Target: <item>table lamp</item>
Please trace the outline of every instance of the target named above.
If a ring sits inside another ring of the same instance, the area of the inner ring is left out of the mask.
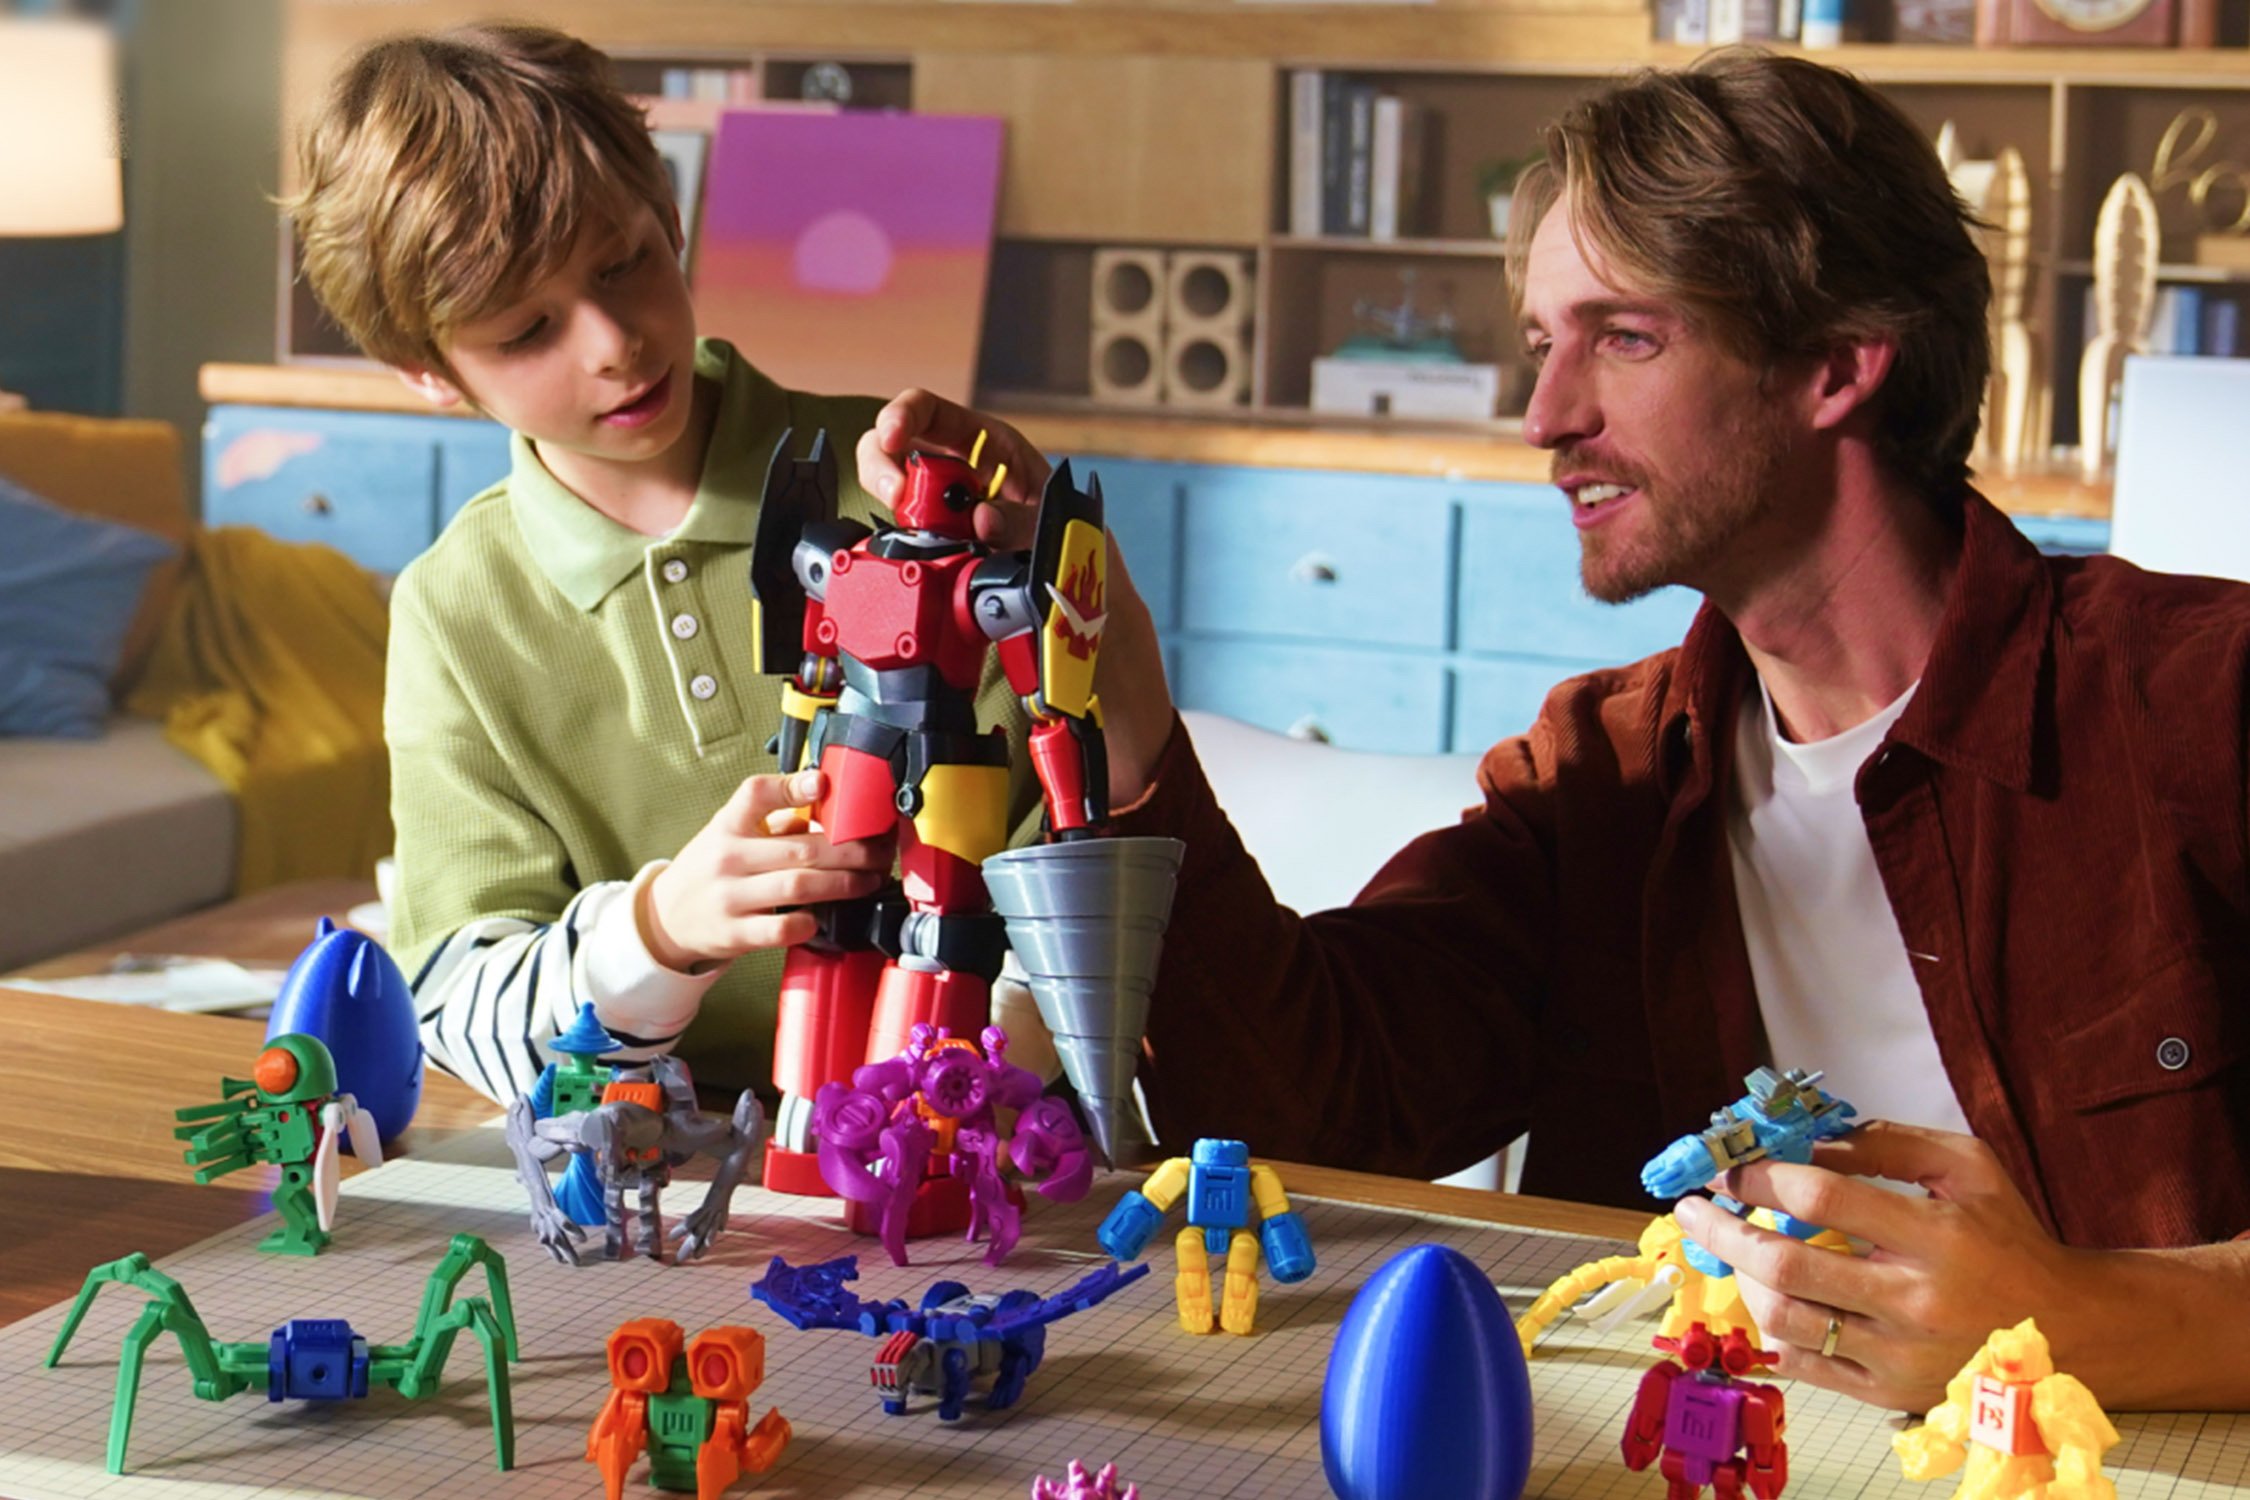
[[[67,236],[116,232],[123,221],[115,38],[99,23],[63,18],[0,18],[0,237]],[[23,399],[0,389],[0,411],[22,408]]]

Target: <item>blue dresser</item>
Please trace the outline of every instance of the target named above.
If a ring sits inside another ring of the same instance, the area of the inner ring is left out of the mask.
[[[1553,684],[1591,668],[1634,660],[1678,642],[1697,606],[1693,593],[1671,588],[1621,607],[1595,603],[1579,588],[1576,538],[1558,494],[1548,486],[1071,456],[1079,477],[1099,473],[1111,524],[1163,635],[1174,695],[1181,705],[1356,749],[1404,753],[1475,752],[1530,725]],[[454,418],[278,407],[215,406],[204,433],[206,522],[254,525],[286,538],[329,542],[372,569],[394,572],[425,547],[466,500],[507,471],[507,434],[489,423]],[[2020,516],[2017,523],[2049,552],[2095,552],[2107,545],[2105,522]]]

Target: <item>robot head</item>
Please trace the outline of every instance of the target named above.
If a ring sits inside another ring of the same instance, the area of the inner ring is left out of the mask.
[[[978,503],[997,494],[1006,472],[1005,464],[996,468],[989,482],[979,482],[976,467],[986,436],[981,432],[968,459],[917,451],[907,454],[905,483],[893,505],[894,518],[900,527],[961,540],[974,540],[973,514]]]
[[[678,1324],[667,1319],[643,1318],[620,1324],[607,1339],[607,1364],[614,1389],[646,1395],[662,1394],[669,1386],[672,1367],[683,1347],[684,1333]]]
[[[2048,1341],[2032,1319],[2027,1318],[2014,1327],[1995,1331],[1988,1340],[1994,1375],[2004,1382],[2034,1382],[2045,1379],[2056,1373]]]
[[[264,1101],[270,1103],[310,1103],[337,1092],[336,1070],[332,1055],[324,1043],[310,1034],[289,1033],[270,1039],[254,1064],[253,1079]]]
[[[1192,1148],[1191,1161],[1194,1166],[1243,1168],[1248,1165],[1249,1155],[1245,1142],[1214,1138],[1199,1139]]]
[[[743,1401],[763,1382],[765,1340],[759,1332],[743,1326],[720,1326],[701,1332],[687,1348],[688,1368],[693,1395],[723,1401]]]

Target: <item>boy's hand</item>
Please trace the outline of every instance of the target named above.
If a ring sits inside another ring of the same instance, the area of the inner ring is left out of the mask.
[[[1045,456],[1013,427],[920,389],[907,390],[884,407],[856,449],[861,486],[888,505],[903,481],[903,458],[910,449],[935,450],[967,458],[980,431],[988,434],[979,466],[1008,465],[1000,498],[979,505],[975,518],[978,539],[996,550],[1029,550],[1035,539],[1037,504],[1051,470]],[[1136,591],[1113,531],[1108,540],[1106,604],[1109,619],[1096,669],[1095,688],[1102,702],[1112,805],[1127,806],[1146,791],[1148,776],[1170,736],[1173,714],[1156,626],[1143,598]]]
[[[762,949],[791,946],[811,939],[818,925],[812,912],[776,910],[855,898],[875,891],[887,876],[895,850],[889,840],[868,840],[837,847],[822,833],[810,831],[798,811],[821,795],[822,773],[813,768],[789,777],[774,774],[751,776],[647,887],[643,931],[653,958],[679,973]]]
[[[856,447],[860,485],[885,506],[893,503],[904,478],[903,460],[910,450],[936,451],[966,459],[975,447],[980,432],[987,434],[978,465],[987,477],[995,466],[1004,464],[1007,470],[999,502],[980,505],[976,518],[979,538],[999,550],[1027,548],[1032,544],[1035,507],[1051,471],[1044,454],[1012,427],[918,388],[906,391],[886,405]]]

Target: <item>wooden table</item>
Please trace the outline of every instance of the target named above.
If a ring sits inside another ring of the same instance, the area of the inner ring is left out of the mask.
[[[0,978],[0,1019],[21,1085],[0,1091],[0,1193],[11,1206],[11,1231],[0,1237],[0,1325],[75,1295],[88,1268],[137,1249],[155,1258],[269,1210],[274,1168],[249,1168],[202,1187],[193,1182],[172,1133],[175,1108],[216,1098],[221,1075],[241,1076],[263,1038],[263,1022],[210,1015],[191,1015],[11,990]],[[26,971],[41,975],[87,974],[119,952],[193,953],[261,964],[283,964],[307,942],[318,914],[338,915],[373,894],[357,882],[325,882],[271,891]],[[1445,1216],[1632,1240],[1648,1214],[1304,1166],[1285,1166],[1291,1193],[1348,1200]],[[496,1107],[457,1080],[430,1068],[416,1122],[394,1148],[401,1154],[492,1118]]]
[[[269,1210],[276,1169],[258,1166],[197,1186],[172,1135],[174,1109],[216,1099],[222,1075],[242,1076],[262,1042],[265,1023],[232,1017],[183,1014],[13,990],[0,977],[0,1024],[7,1036],[12,1086],[0,1092],[0,1196],[10,1206],[8,1232],[0,1237],[0,1325],[74,1295],[88,1268],[136,1249],[157,1257]],[[97,972],[117,953],[173,953],[230,958],[247,964],[284,965],[310,940],[319,915],[338,917],[375,893],[365,882],[329,881],[278,888],[23,970],[30,977],[64,977]],[[491,1118],[495,1107],[456,1080],[431,1069],[415,1124],[397,1145],[401,1151]]]

